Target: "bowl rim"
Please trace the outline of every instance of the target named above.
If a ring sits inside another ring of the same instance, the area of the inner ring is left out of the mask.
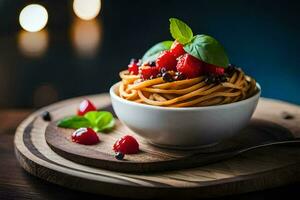
[[[258,90],[256,94],[246,99],[232,103],[225,104],[219,105],[206,106],[198,107],[167,107],[151,105],[139,103],[127,100],[120,97],[116,94],[115,89],[121,82],[122,81],[119,81],[111,86],[109,91],[111,98],[113,98],[123,103],[135,106],[152,109],[168,111],[193,111],[208,110],[222,108],[228,108],[240,105],[246,104],[257,98],[258,99],[259,99],[261,92],[261,88],[259,83],[256,83],[256,88],[257,86]]]

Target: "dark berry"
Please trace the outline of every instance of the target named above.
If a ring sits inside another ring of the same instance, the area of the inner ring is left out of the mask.
[[[185,78],[186,77],[182,74],[178,72],[176,72],[175,79],[176,80],[184,80]]]
[[[167,72],[163,73],[162,76],[163,80],[167,82],[171,82],[174,81],[174,80],[171,74]]]
[[[211,82],[214,83],[216,82],[216,77],[215,76],[211,76]]]
[[[123,159],[125,155],[126,154],[124,154],[121,152],[116,152],[115,157],[117,160],[123,160]]]
[[[220,81],[222,82],[226,82],[227,80],[226,76],[222,75],[224,76],[220,76]]]
[[[156,64],[154,61],[153,61],[152,61],[147,64],[150,64],[148,65],[152,67],[157,65]]]
[[[230,65],[226,68],[225,72],[227,75],[227,76],[231,77],[234,73],[236,70],[237,69],[235,65],[229,64]]]
[[[211,84],[211,80],[208,76],[204,78],[204,82],[207,84]]]
[[[43,120],[47,121],[51,121],[52,120],[51,115],[48,111],[44,111],[42,114],[42,116]]]

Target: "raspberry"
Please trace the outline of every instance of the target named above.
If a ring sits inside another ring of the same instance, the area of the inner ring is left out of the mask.
[[[87,100],[83,100],[80,104],[77,112],[77,115],[82,116],[86,114],[87,112],[92,111],[96,111],[96,108],[93,103],[86,99]]]
[[[172,71],[170,70],[176,71],[176,66],[177,62],[176,58],[171,52],[167,50],[168,51],[163,51],[157,59],[156,62],[156,66],[157,66],[159,70],[163,68],[164,68],[168,71]]]
[[[183,45],[178,42],[175,40],[172,45],[170,51],[175,57],[178,57],[184,54],[185,54],[185,50],[183,49]]]
[[[137,75],[139,71],[138,67],[139,69],[139,64],[138,66],[139,61],[136,59],[131,59],[131,61],[129,65],[128,66],[128,70],[131,74],[136,75]]]
[[[178,62],[176,67],[178,72],[179,72],[187,78],[194,78],[199,76],[203,74],[203,62],[200,60],[188,54],[185,54],[179,58]]]
[[[113,150],[116,152],[120,152],[124,154],[134,154],[138,153],[139,149],[139,145],[135,138],[129,135],[127,135],[116,141],[116,142],[113,146]]]
[[[146,80],[149,79],[156,78],[159,73],[159,69],[157,67],[143,66],[142,70],[141,68],[141,73],[142,79]]]

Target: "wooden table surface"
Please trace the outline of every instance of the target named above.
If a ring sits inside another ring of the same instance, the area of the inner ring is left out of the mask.
[[[2,110],[0,113],[0,200],[13,199],[53,199],[93,199],[116,199],[111,197],[88,194],[67,189],[51,184],[32,176],[25,172],[19,165],[14,155],[13,140],[16,127],[30,112],[29,110]],[[225,197],[218,199],[226,199],[230,200],[241,199],[272,199],[280,197],[284,198],[288,196],[294,196],[295,200],[300,194],[300,183],[295,184],[269,190]]]

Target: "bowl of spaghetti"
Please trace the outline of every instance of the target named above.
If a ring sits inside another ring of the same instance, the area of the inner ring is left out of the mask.
[[[119,119],[130,129],[157,146],[184,149],[203,147],[215,144],[240,132],[249,122],[258,102],[261,91],[259,84],[250,76],[246,75],[242,69],[230,64],[224,49],[217,40],[210,36],[189,34],[189,27],[183,22],[174,18],[170,18],[170,28],[174,41],[163,41],[150,48],[140,60],[132,59],[127,69],[120,72],[121,81],[113,85],[110,90],[110,94],[114,110]],[[179,32],[171,31],[181,29],[185,27],[184,31]]]

